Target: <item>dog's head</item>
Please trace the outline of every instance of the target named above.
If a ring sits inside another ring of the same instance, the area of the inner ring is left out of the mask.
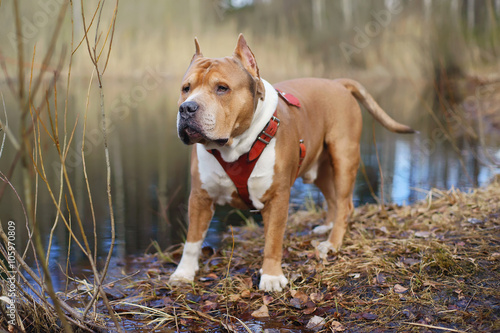
[[[233,138],[243,133],[249,128],[258,100],[264,98],[265,89],[261,79],[255,58],[242,35],[240,34],[234,53],[230,56],[222,58],[207,58],[202,55],[198,41],[195,39],[196,51],[182,81],[180,97],[178,103],[177,129],[179,138],[186,144],[200,143],[207,145],[213,143],[222,146],[226,144],[231,144]]]

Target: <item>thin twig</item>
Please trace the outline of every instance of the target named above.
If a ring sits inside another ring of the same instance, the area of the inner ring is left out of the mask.
[[[0,127],[4,132],[4,137],[2,141],[2,144],[0,152],[0,157],[1,157],[6,137],[7,135],[10,140],[16,151],[20,149],[20,145],[11,130],[8,123],[8,118],[6,110],[5,102],[4,98],[3,93],[0,92],[2,99],[5,118],[5,124],[3,124],[1,118],[0,121]]]
[[[90,184],[87,171],[85,153],[84,155],[85,143],[85,139],[87,123],[87,119],[90,100],[90,93],[95,72],[95,68],[94,68],[91,75],[87,92],[87,99],[85,112],[84,117],[82,137],[82,142],[81,155],[82,159],[83,173],[86,185],[87,192],[88,194],[91,213],[93,226],[94,240],[94,261],[97,261],[97,221],[96,221],[94,205],[93,204],[92,193],[90,189]]]
[[[111,238],[110,246],[103,270],[100,277],[95,271],[96,290],[92,299],[87,305],[84,311],[84,315],[88,312],[90,308],[95,301],[99,293],[100,293],[112,319],[115,324],[117,330],[120,332],[122,331],[115,314],[108,301],[105,293],[102,287],[102,282],[105,278],[110,263],[115,241],[115,225],[114,212],[112,203],[111,184],[111,170],[107,137],[106,124],[106,115],[104,105],[104,94],[102,80],[102,74],[99,69],[98,60],[99,60],[96,54],[96,49],[97,45],[94,45],[92,53],[86,27],[83,3],[83,1],[81,2],[82,14],[82,18],[85,34],[85,38],[89,55],[94,65],[99,83],[101,113],[102,121],[103,141],[106,161],[107,179],[107,189],[111,228]],[[116,18],[118,4],[118,0],[117,0],[113,16],[113,22]],[[99,16],[97,24],[95,43],[97,44],[97,35],[99,31],[98,27],[100,23],[100,18]],[[111,52],[111,45],[114,34],[114,28],[111,37],[108,52]]]
[[[440,330],[454,332],[461,333],[465,333],[467,332],[459,330],[443,327],[437,326],[424,324],[408,322],[402,322],[402,324],[405,324],[417,326]]]
[[[19,2],[14,0],[14,13],[16,32],[17,39],[18,71],[18,85],[19,83],[17,94],[20,102],[24,100],[24,79],[23,58],[24,54],[22,36],[21,22],[19,10]]]
[[[69,1],[66,1],[61,5],[56,22],[56,26],[52,35],[47,52],[44,57],[42,63],[41,67],[40,72],[37,77],[32,89],[31,96],[35,96],[42,82],[45,71],[49,68],[49,64],[52,58],[54,50],[56,49],[56,43],[66,14]],[[23,113],[22,118],[24,118],[28,111],[27,107],[23,107]]]
[[[376,194],[375,193],[370,180],[367,174],[364,162],[362,161],[364,160],[360,160],[361,171],[365,179],[365,181],[371,194],[375,201],[379,204],[381,204],[380,200]]]
[[[376,142],[375,130],[374,123],[372,125],[372,133],[376,156],[380,175],[380,204],[382,212],[385,212],[384,190],[384,177],[382,167],[381,165]]]
[[[477,289],[476,289],[468,302],[465,308],[464,309],[465,312],[468,308],[470,304],[477,292]]]

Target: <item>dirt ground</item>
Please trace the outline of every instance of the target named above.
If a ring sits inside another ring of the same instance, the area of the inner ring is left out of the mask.
[[[448,191],[432,190],[424,201],[408,206],[365,205],[356,209],[341,252],[321,258],[314,247],[324,237],[312,236],[311,229],[323,223],[324,212],[310,204],[308,211],[298,211],[290,216],[285,240],[283,266],[290,285],[282,292],[269,293],[258,290],[259,270],[262,260],[263,228],[250,220],[242,227],[230,227],[218,249],[204,248],[199,271],[193,284],[182,287],[171,287],[167,281],[180,258],[182,248],[178,246],[168,251],[134,258],[131,262],[117,263],[108,275],[104,289],[112,307],[120,317],[124,330],[128,332],[350,332],[500,332],[500,177],[489,186],[467,193],[452,189]],[[26,302],[19,308],[26,332],[61,332],[56,315],[41,307]],[[79,310],[90,300],[92,285],[88,281],[75,279],[72,292],[58,295],[68,304]],[[86,317],[93,333],[114,331],[103,303],[99,301]],[[7,330],[6,320],[0,317],[0,332]]]
[[[182,288],[172,288],[166,283],[180,257],[180,250],[138,258],[133,265],[145,267],[142,272],[108,287],[113,306],[121,315],[125,325],[145,324],[149,329],[186,331],[231,332],[263,331],[268,333],[285,332],[500,332],[500,185],[498,181],[489,186],[466,193],[456,190],[429,192],[428,199],[410,206],[392,206],[366,205],[356,209],[342,250],[321,260],[314,246],[321,238],[311,235],[311,229],[322,223],[324,214],[321,210],[300,211],[291,215],[286,235],[283,268],[291,284],[283,293],[267,293],[258,290],[259,272],[263,246],[262,227],[250,221],[243,227],[234,227],[227,232],[221,249],[204,248],[200,270],[193,284]]]

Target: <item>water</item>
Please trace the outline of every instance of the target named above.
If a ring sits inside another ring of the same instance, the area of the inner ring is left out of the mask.
[[[182,242],[187,228],[187,202],[189,190],[189,147],[183,145],[175,134],[178,81],[162,77],[149,77],[145,74],[141,78],[124,81],[106,81],[105,89],[109,126],[108,134],[112,173],[113,204],[116,222],[116,244],[114,256],[118,258],[154,251],[153,241],[162,249]],[[499,170],[483,163],[486,154],[493,156],[498,153],[499,142],[498,129],[485,136],[485,147],[462,134],[460,121],[449,124],[451,140],[445,137],[443,128],[437,124],[432,112],[439,114],[441,109],[431,88],[416,90],[415,85],[394,81],[381,88],[371,82],[364,83],[382,107],[397,120],[411,126],[421,133],[412,135],[394,134],[384,129],[364,111],[364,128],[361,143],[362,165],[358,174],[354,196],[355,206],[380,201],[382,188],[385,203],[407,204],[425,198],[428,190],[434,187],[445,189],[453,187],[465,189],[483,185]],[[106,175],[102,138],[99,133],[100,120],[97,91],[92,90],[87,122],[85,153],[87,173],[92,196],[91,206],[83,171],[80,149],[83,131],[86,96],[79,92],[86,91],[88,83],[74,79],[69,109],[80,114],[76,128],[74,142],[67,161],[70,180],[86,233],[92,248],[96,239],[98,258],[105,258],[111,239],[111,233],[105,183]],[[1,221],[14,220],[18,224],[17,246],[27,242],[22,207],[13,190],[7,189],[0,203],[0,217]],[[43,181],[38,178],[37,221],[47,244],[57,211]],[[68,232],[59,218],[50,255],[51,269],[64,281],[59,269],[67,257]],[[207,237],[206,245],[216,247],[228,223],[242,223],[241,217],[230,209],[218,209]],[[322,196],[314,186],[303,184],[299,178],[292,190],[291,209],[303,209],[307,200],[321,206]],[[41,144],[48,181],[57,197],[60,182],[54,145],[46,138]],[[75,271],[86,268],[88,262],[73,241],[69,258]],[[6,174],[14,158],[13,148],[8,144],[0,161],[0,170]],[[68,208],[63,211],[78,235],[76,216],[68,198]],[[20,194],[22,186],[20,168],[17,167],[10,180]],[[144,82],[157,82],[144,90]],[[7,99],[7,110],[16,106]],[[73,124],[77,118],[70,116],[68,122]],[[11,119],[12,128],[16,128],[15,119]],[[469,125],[474,119],[464,119]],[[382,184],[380,170],[384,176]],[[96,223],[94,236],[94,218]]]

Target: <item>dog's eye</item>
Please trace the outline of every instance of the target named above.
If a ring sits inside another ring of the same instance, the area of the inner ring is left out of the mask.
[[[223,94],[229,91],[229,87],[228,87],[224,85],[218,85],[216,89],[218,94]]]
[[[182,87],[182,92],[184,93],[188,93],[190,90],[190,85],[185,85],[187,86]]]

